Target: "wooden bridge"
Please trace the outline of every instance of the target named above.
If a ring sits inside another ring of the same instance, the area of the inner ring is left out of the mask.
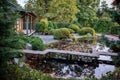
[[[117,53],[105,52],[96,52],[90,53],[78,52],[74,51],[60,50],[51,49],[47,49],[43,51],[29,50],[23,50],[22,52],[26,54],[35,54],[44,55],[49,53],[53,54],[51,53],[62,54],[76,55],[80,56],[93,57],[99,57],[99,55],[112,56],[118,56],[118,54]]]

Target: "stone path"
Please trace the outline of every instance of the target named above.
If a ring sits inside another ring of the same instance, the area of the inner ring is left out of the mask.
[[[109,40],[113,40],[116,41],[120,40],[119,37],[112,35],[105,35],[105,38],[106,36]],[[97,34],[97,36],[102,36],[102,34]]]
[[[55,40],[53,36],[54,35],[39,35],[35,34],[32,36],[35,36],[41,38],[43,40],[44,44],[48,44],[53,42],[57,42],[59,40]]]
[[[32,36],[35,36],[39,37],[43,40],[44,44],[48,44],[53,42],[57,42],[59,40],[55,40],[53,36],[54,35],[43,35],[35,34]],[[109,40],[113,40],[116,41],[120,40],[117,36],[111,35],[105,35],[105,38],[106,36]],[[75,34],[73,35],[76,36],[77,38],[81,37]],[[101,36],[103,34],[97,34],[97,36]]]

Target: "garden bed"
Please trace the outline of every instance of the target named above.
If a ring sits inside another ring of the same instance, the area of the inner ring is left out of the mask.
[[[48,49],[52,49],[65,50],[72,51],[81,52],[85,52],[86,53],[90,51],[90,49],[91,51],[94,46],[94,44],[82,43],[76,43],[63,41],[60,41],[58,42],[51,43],[48,45],[47,46]]]

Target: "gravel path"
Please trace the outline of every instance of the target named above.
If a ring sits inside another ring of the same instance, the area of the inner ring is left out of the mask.
[[[53,42],[57,42],[59,40],[55,40],[53,36],[54,35],[45,35],[35,34],[32,36],[36,36],[39,37],[43,40],[44,44],[48,44]],[[111,35],[106,35],[104,36],[111,40],[118,41],[116,40],[120,40],[117,36]],[[79,37],[81,36],[79,36],[74,34],[74,36]],[[96,34],[99,36],[101,36],[101,34]]]
[[[53,42],[57,42],[59,40],[55,40],[53,36],[54,35],[39,35],[35,34],[33,35],[39,37],[43,40],[44,44],[48,44]]]
[[[116,41],[120,40],[117,36],[111,35],[105,35],[105,38],[106,36],[109,40],[113,40]],[[98,34],[96,35],[101,36],[103,34]]]

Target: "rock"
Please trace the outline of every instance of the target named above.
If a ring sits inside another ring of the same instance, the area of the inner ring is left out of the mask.
[[[26,49],[31,50],[32,49],[32,45],[29,43],[26,44]]]

